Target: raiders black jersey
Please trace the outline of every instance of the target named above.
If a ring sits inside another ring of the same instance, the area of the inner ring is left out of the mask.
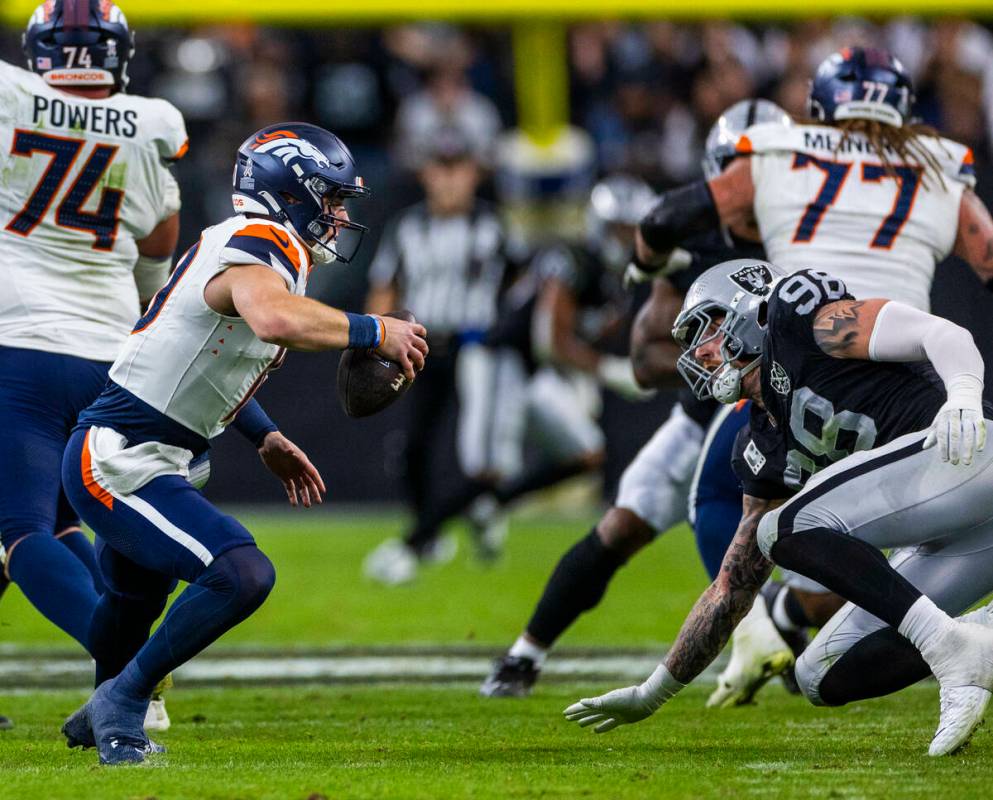
[[[761,390],[765,411],[753,403],[750,418],[750,435],[737,446],[733,464],[747,494],[760,497],[783,497],[769,486],[777,482],[790,491],[800,490],[811,475],[854,452],[881,446],[900,436],[928,428],[946,398],[943,387],[929,379],[920,365],[835,358],[824,353],[814,339],[813,324],[816,312],[826,304],[842,299],[853,299],[841,280],[815,270],[801,270],[781,280],[774,289],[767,308],[767,333],[763,347],[761,367]]]
[[[675,273],[667,279],[684,295],[696,279],[710,268],[725,261],[742,258],[754,258],[760,260],[766,260],[764,250],[760,244],[754,243],[732,236],[730,246],[722,231],[713,230],[687,239],[681,246],[692,255],[693,263],[686,269]],[[677,393],[680,404],[689,417],[702,427],[706,428],[719,406],[713,399],[699,400],[688,387],[684,387]]]

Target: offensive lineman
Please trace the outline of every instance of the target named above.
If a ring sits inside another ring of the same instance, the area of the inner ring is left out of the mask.
[[[564,713],[568,719],[601,732],[645,718],[691,681],[716,657],[776,563],[813,579],[851,601],[820,633],[801,657],[796,676],[811,701],[824,702],[820,690],[834,671],[845,674],[849,700],[890,693],[932,672],[940,684],[940,721],[928,753],[937,757],[963,747],[982,719],[993,688],[993,619],[986,608],[952,620],[993,588],[993,451],[984,448],[983,361],[968,331],[903,303],[881,299],[855,300],[840,279],[812,269],[786,273],[763,261],[737,260],[713,268],[691,286],[672,335],[684,349],[678,369],[696,394],[729,403],[751,398],[751,433],[738,438],[736,470],[745,485],[742,520],[717,578],[692,610],[665,660],[645,683],[574,703]],[[751,487],[772,483],[800,492],[783,505],[784,494]],[[879,548],[895,548],[889,562]]]
[[[212,506],[186,479],[191,459],[206,451],[210,437],[220,434],[283,357],[286,350],[372,349],[401,365],[409,381],[423,365],[427,350],[423,326],[388,317],[348,314],[303,297],[312,264],[351,260],[366,228],[348,220],[344,199],[367,194],[348,150],[336,136],[311,124],[286,123],[261,129],[239,147],[234,176],[234,217],[207,229],[183,257],[136,325],[111,369],[107,389],[81,415],[64,454],[62,476],[68,498],[106,546],[106,576],[131,590],[116,597],[116,626],[106,618],[95,624],[94,638],[115,641],[139,634],[158,614],[177,578],[190,583],[156,630],[115,677],[104,682],[63,727],[69,746],[96,746],[103,764],[138,762],[160,749],[149,742],[141,727],[152,689],[164,676],[258,609],[274,584],[274,568],[244,527]],[[270,467],[305,505],[320,501],[324,486],[319,474],[302,452],[295,450]]]
[[[181,114],[167,102],[125,94],[128,62],[133,52],[132,36],[122,11],[112,3],[95,0],[53,0],[36,8],[22,38],[30,72],[0,61],[0,251],[4,288],[0,295],[0,465],[0,536],[5,573],[41,613],[89,649],[88,627],[103,586],[93,548],[61,490],[60,467],[63,450],[78,413],[96,398],[107,379],[107,372],[140,309],[166,279],[178,233],[179,190],[168,166],[186,152],[187,138]]]

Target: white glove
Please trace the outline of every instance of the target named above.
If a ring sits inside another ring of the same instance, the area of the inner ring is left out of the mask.
[[[629,358],[612,355],[602,355],[597,363],[596,377],[602,385],[629,400],[644,400],[653,396],[655,391],[642,389],[636,382],[632,364]]]
[[[577,722],[581,728],[596,724],[595,733],[605,733],[621,725],[640,721],[650,716],[685,686],[672,677],[665,665],[659,665],[650,677],[641,684],[615,690],[595,698],[584,698],[566,708],[563,713],[567,720]]]
[[[650,281],[659,276],[668,276],[690,267],[694,261],[691,253],[678,247],[671,251],[665,264],[657,269],[647,270],[633,262],[627,265],[623,277],[623,287],[629,290],[635,286]]]
[[[937,445],[939,458],[946,463],[970,465],[976,453],[984,450],[986,439],[986,428],[982,404],[982,381],[970,374],[962,374],[950,381],[946,387],[948,398],[933,421],[923,445],[924,450]]]

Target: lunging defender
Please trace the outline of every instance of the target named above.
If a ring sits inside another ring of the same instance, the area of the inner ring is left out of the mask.
[[[333,134],[309,124],[289,123],[263,128],[239,147],[234,176],[233,204],[237,215],[204,231],[197,243],[187,251],[136,326],[110,371],[110,383],[97,400],[81,414],[63,459],[62,477],[69,500],[105,546],[101,569],[118,591],[104,594],[92,625],[99,670],[107,668],[99,656],[116,659],[120,673],[100,685],[87,703],[62,727],[70,746],[96,746],[104,763],[138,762],[155,750],[140,727],[153,685],[253,612],[265,599],[274,584],[274,569],[244,526],[216,509],[186,480],[191,460],[207,451],[209,439],[221,433],[289,350],[376,349],[385,357],[398,362],[411,381],[427,354],[423,326],[387,317],[348,314],[303,297],[312,264],[351,260],[365,228],[349,220],[343,201],[367,194],[347,147]],[[283,482],[292,505],[320,502],[325,487],[317,470],[300,450],[288,443],[265,463]],[[151,638],[144,640],[178,578],[190,583]]]
[[[798,663],[797,678],[811,700],[838,702],[895,691],[932,672],[940,683],[941,719],[929,753],[950,754],[966,743],[981,720],[993,687],[993,634],[985,608],[960,620],[952,619],[993,589],[993,449],[985,451],[986,427],[982,397],[984,364],[970,334],[952,323],[897,302],[878,299],[854,300],[841,280],[816,270],[801,270],[787,276],[769,263],[741,260],[714,267],[691,286],[672,335],[685,350],[677,366],[696,394],[728,403],[752,399],[750,433],[738,437],[736,467],[745,488],[742,520],[716,580],[696,604],[666,659],[645,683],[574,703],[565,712],[567,718],[603,731],[645,718],[693,679],[716,657],[776,563],[813,579],[851,601],[811,644]],[[890,563],[878,548],[895,548]],[[798,488],[802,490],[784,504],[782,498]]]

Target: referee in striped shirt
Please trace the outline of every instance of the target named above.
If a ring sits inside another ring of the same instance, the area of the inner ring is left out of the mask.
[[[484,172],[468,138],[455,128],[445,128],[425,142],[419,176],[426,199],[398,214],[388,225],[371,266],[367,312],[380,314],[396,308],[408,308],[429,331],[428,339],[432,357],[420,373],[405,404],[409,413],[406,454],[406,482],[417,520],[403,541],[388,540],[366,557],[365,574],[388,585],[406,582],[414,578],[419,560],[431,554],[437,528],[448,515],[447,507],[481,491],[481,484],[490,485],[495,478],[489,436],[497,393],[493,352],[481,344],[486,331],[493,323],[508,261],[506,236],[495,210],[476,196]],[[432,445],[438,440],[452,394],[457,396],[459,406],[456,434],[458,460],[462,475],[456,479],[446,473],[444,498],[433,503],[430,494],[434,476],[429,475]]]

